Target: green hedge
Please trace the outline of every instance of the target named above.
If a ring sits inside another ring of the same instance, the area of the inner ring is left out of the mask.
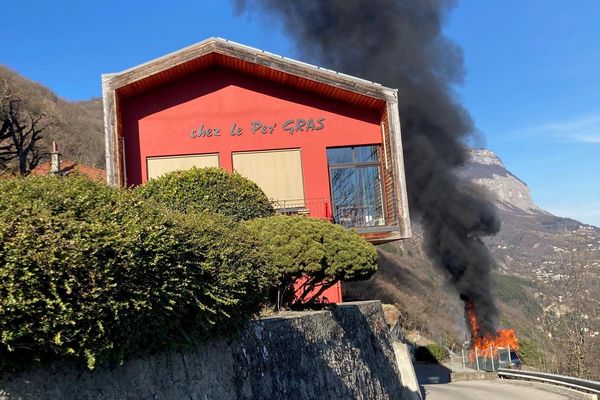
[[[299,294],[299,303],[311,303],[319,300],[320,293],[340,280],[357,280],[369,278],[377,269],[377,253],[374,246],[362,239],[357,233],[326,221],[302,216],[274,216],[267,218],[259,218],[245,223],[250,230],[257,234],[265,249],[272,258],[271,262],[280,292],[287,292],[284,301],[290,302],[294,300],[291,291],[287,289],[299,278],[306,278]],[[317,292],[312,291],[316,288]]]
[[[0,327],[0,366],[20,362],[42,361],[59,357],[85,361],[91,369],[99,362],[119,361],[132,354],[184,347],[212,335],[231,332],[258,311],[264,297],[264,291],[271,279],[266,273],[266,259],[254,236],[245,228],[229,218],[208,213],[183,215],[141,199],[132,191],[115,189],[80,178],[29,177],[0,180]]]
[[[274,211],[273,206],[262,190],[254,182],[235,173],[231,175],[225,170],[218,168],[193,168],[188,170],[172,172],[151,180],[136,189],[142,197],[151,199],[167,207],[180,212],[195,211],[207,211],[226,215],[236,220],[246,220],[273,215]]]

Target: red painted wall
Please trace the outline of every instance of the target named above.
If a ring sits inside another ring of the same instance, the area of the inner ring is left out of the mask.
[[[165,156],[210,153],[219,153],[221,168],[232,171],[232,152],[256,150],[291,149],[301,149],[305,196],[306,200],[330,198],[329,180],[326,153],[326,147],[373,144],[380,144],[382,140],[380,124],[382,114],[377,110],[368,109],[322,97],[294,88],[283,86],[235,71],[215,67],[122,101],[120,107],[122,132],[125,140],[126,176],[128,185],[137,185],[146,181],[146,158],[150,156]],[[306,120],[324,118],[324,127],[320,130],[289,133],[282,129],[282,124],[287,120],[295,120],[299,118]],[[202,125],[205,130],[219,128],[220,136],[192,138],[190,134],[194,129],[198,130]],[[259,121],[265,125],[276,125],[271,133],[251,132],[252,121]],[[338,286],[326,295],[331,301],[342,300]],[[231,136],[230,131],[234,124],[243,130],[241,135]]]

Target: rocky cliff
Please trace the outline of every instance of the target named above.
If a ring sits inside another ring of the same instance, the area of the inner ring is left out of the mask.
[[[498,156],[493,152],[487,149],[470,149],[470,161],[464,168],[459,171],[460,175],[465,178],[475,182],[487,188],[496,196],[498,206],[505,210],[517,210],[531,214],[543,212],[533,201],[528,187],[524,182],[508,171]]]

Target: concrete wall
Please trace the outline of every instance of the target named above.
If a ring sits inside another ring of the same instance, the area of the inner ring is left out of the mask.
[[[410,390],[403,389],[390,337],[379,301],[340,304],[331,311],[296,313],[252,322],[237,339],[215,341],[201,346],[192,353],[161,355],[133,360],[124,365],[111,368],[99,368],[91,372],[76,369],[60,363],[17,375],[4,375],[0,384],[0,400],[17,399],[59,399],[63,400],[120,399],[359,399],[369,400],[410,398]]]

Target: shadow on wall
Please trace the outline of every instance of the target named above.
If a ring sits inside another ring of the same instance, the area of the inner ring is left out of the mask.
[[[299,318],[265,320],[263,325],[257,325],[245,332],[241,342],[245,344],[237,354],[240,380],[236,382],[237,398],[257,399],[270,398],[309,399],[331,398],[336,399],[391,399],[402,398],[402,387],[395,364],[389,335],[383,319],[371,314],[371,325],[363,312],[375,311],[364,307],[361,312],[357,305],[348,304],[334,307],[331,313],[325,312],[313,315],[311,323],[298,325]],[[269,335],[276,335],[276,340],[270,343],[270,349],[281,352],[268,354],[264,345],[267,325]],[[363,329],[369,325],[372,329]]]
[[[344,331],[346,337],[352,340],[353,347],[358,348],[369,339],[364,336],[365,331],[357,328],[364,325],[371,326],[371,335],[375,336],[371,341],[373,353],[361,352],[360,357],[363,362],[371,372],[373,376],[369,378],[384,383],[383,388],[386,394],[392,399],[396,398],[396,387],[398,380],[401,386],[404,400],[411,400],[420,399],[417,393],[411,392],[401,380],[402,376],[398,370],[397,360],[393,351],[393,336],[391,335],[385,319],[381,313],[379,315],[380,319],[374,324],[368,321],[364,313],[357,309],[356,305],[349,305],[345,307],[342,303],[342,306],[335,309],[334,316]],[[394,375],[391,379],[389,375]]]
[[[395,359],[390,336],[383,315],[380,303],[371,301],[337,305],[330,311],[305,312],[253,321],[236,339],[214,341],[200,346],[193,352],[181,354],[163,354],[129,361],[125,365],[112,368],[99,368],[91,372],[58,363],[17,375],[5,376],[0,384],[0,400],[21,398],[47,400],[60,398],[64,400],[91,399],[157,398],[171,400],[183,398],[224,400],[229,399],[351,399],[364,400],[414,399],[416,394],[403,389]]]

